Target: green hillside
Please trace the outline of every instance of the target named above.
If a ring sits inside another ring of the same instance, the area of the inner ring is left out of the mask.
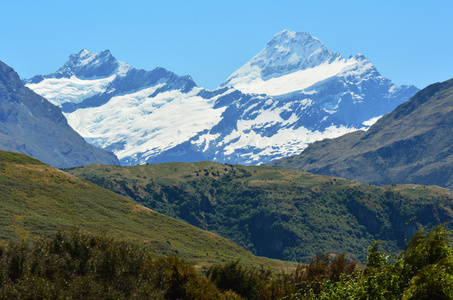
[[[240,259],[247,262],[278,267],[286,265],[284,263],[254,256],[229,240],[153,211],[126,198],[75,177],[27,156],[15,153],[0,151],[0,240],[31,239],[54,235],[60,228],[76,227],[80,230],[98,234],[106,233],[110,236],[123,240],[144,242],[156,255],[176,255],[200,266]]]
[[[307,261],[321,252],[345,253],[355,259],[364,260],[369,246],[376,240],[382,240],[384,249],[398,250],[404,248],[405,242],[422,226],[430,228],[440,223],[451,221],[453,216],[453,198],[447,190],[431,186],[399,186],[377,187],[338,178],[316,175],[300,171],[258,166],[237,166],[208,162],[192,163],[173,163],[127,167],[94,165],[66,170],[70,173],[126,196],[152,209],[188,222],[201,228],[215,232],[234,241],[257,255],[288,260]]]

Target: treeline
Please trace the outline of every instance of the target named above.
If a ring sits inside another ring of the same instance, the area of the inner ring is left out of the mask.
[[[263,268],[257,269],[245,267],[238,261],[210,267],[205,274],[199,274],[194,267],[175,257],[153,257],[145,247],[129,242],[117,241],[106,236],[97,236],[76,231],[60,231],[53,238],[40,240],[35,242],[13,241],[0,246],[0,299],[7,299],[453,299],[453,251],[450,234],[442,225],[428,232],[422,230],[418,231],[402,252],[397,254],[379,251],[379,244],[370,247],[366,266],[357,265],[342,255],[319,255],[306,265],[301,265],[291,272],[274,273]]]

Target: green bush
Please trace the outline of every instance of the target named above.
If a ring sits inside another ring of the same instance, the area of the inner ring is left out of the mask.
[[[442,224],[428,232],[422,229],[417,232],[401,253],[395,254],[378,251],[379,243],[369,248],[368,263],[366,268],[352,270],[347,268],[342,271],[335,271],[335,278],[328,274],[332,270],[326,257],[317,257],[308,267],[307,275],[300,283],[296,284],[298,288],[296,292],[290,294],[284,299],[416,299],[453,299],[453,250],[451,242],[451,232],[446,230]]]
[[[215,299],[240,299],[237,295],[230,292],[226,294],[218,290],[215,285],[205,277],[198,274],[193,266],[187,264],[181,259],[174,257],[151,258],[146,248],[129,242],[116,241],[106,236],[96,236],[76,231],[60,231],[52,239],[44,239],[31,243],[13,241],[6,245],[0,247],[0,299]]]
[[[245,267],[238,261],[211,266],[205,276],[200,275],[193,266],[186,263],[180,258],[171,256],[152,258],[145,246],[116,240],[105,236],[97,236],[77,231],[59,231],[54,237],[33,242],[12,241],[5,245],[0,245],[0,299],[264,299],[453,299],[453,251],[450,234],[442,225],[428,232],[419,230],[401,253],[395,254],[379,251],[379,243],[369,247],[367,266],[359,267],[343,255],[317,255],[308,265],[300,265],[290,273],[273,273],[268,270]]]
[[[217,265],[209,268],[206,275],[211,281],[215,283],[218,288],[224,291],[230,290],[247,299],[259,299],[258,294],[258,287],[261,281],[265,281],[269,275],[269,273],[263,270],[259,271],[249,269],[244,267],[239,264],[239,260],[223,265]]]

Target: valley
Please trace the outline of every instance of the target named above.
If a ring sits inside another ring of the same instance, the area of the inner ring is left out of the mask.
[[[37,240],[43,237],[53,236],[60,229],[75,229],[94,234],[106,234],[120,240],[143,243],[155,256],[170,255],[178,255],[200,268],[206,268],[212,264],[241,259],[251,264],[262,264],[278,268],[292,265],[287,263],[254,256],[234,243],[215,234],[200,229],[156,212],[137,203],[85,181],[78,179],[50,166],[22,154],[0,151],[0,192],[2,196],[0,203],[0,240]]]
[[[272,37],[263,49],[214,89],[199,87],[190,75],[179,75],[162,67],[147,71],[118,60],[108,49],[97,53],[84,49],[74,54],[55,72],[22,79],[11,67],[0,61],[0,271],[0,299],[40,298],[195,299],[424,299],[426,295],[452,297],[452,264],[451,223],[453,219],[453,135],[453,79],[432,84],[421,90],[412,85],[398,85],[382,75],[366,56],[359,53],[346,58],[334,51],[308,32],[283,30]]]

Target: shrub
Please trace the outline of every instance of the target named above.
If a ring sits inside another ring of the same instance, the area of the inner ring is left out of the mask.
[[[152,258],[146,248],[129,242],[116,241],[106,236],[96,236],[74,230],[70,231],[59,231],[52,239],[43,239],[33,243],[17,242],[12,241],[8,245],[0,247],[0,299],[136,299],[215,299],[239,299],[234,293],[225,294],[219,291],[213,283],[196,272],[194,267],[175,257]]]

